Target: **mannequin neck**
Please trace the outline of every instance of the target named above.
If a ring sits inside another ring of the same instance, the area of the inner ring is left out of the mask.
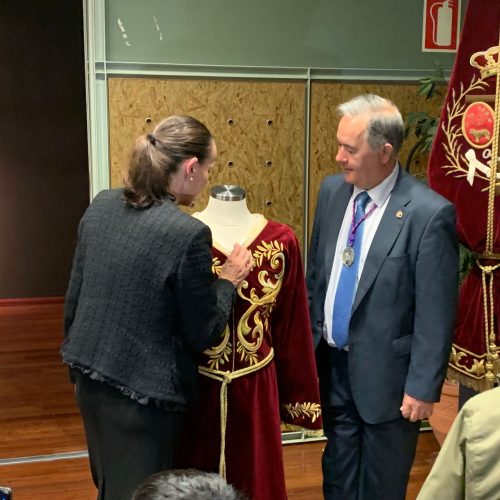
[[[254,214],[250,213],[246,203],[246,199],[235,201],[225,201],[210,197],[207,205],[205,209],[197,214],[197,217],[208,225],[214,224],[222,226],[244,226],[255,221]]]
[[[253,214],[249,211],[245,199],[236,201],[225,201],[210,197],[207,207],[202,211],[192,215],[210,227],[212,233],[214,245],[226,253],[230,253],[235,243],[244,244],[248,244],[252,239],[256,237],[267,223],[266,219],[261,214]]]

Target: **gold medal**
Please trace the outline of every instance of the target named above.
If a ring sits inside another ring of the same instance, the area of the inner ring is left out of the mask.
[[[347,246],[343,251],[342,254],[342,258],[343,264],[347,267],[351,267],[355,259],[355,254],[354,250],[351,246]]]

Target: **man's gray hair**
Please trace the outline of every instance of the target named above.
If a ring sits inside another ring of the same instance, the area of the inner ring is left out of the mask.
[[[381,147],[386,143],[391,144],[395,155],[397,155],[402,145],[404,138],[404,123],[401,115],[397,107],[389,100],[374,94],[363,94],[352,99],[338,106],[338,111],[341,116],[348,116],[352,117],[360,115],[367,114],[369,118],[367,129],[367,141],[372,149],[377,149]]]
[[[194,469],[174,469],[154,474],[144,481],[134,492],[131,500],[210,500],[214,499],[221,500],[243,500],[246,498],[231,486],[219,475],[215,473],[202,472]]]

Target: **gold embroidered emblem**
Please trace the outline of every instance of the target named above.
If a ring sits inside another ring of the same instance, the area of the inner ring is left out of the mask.
[[[252,287],[247,297],[244,292],[249,287],[248,282],[244,281],[238,289],[238,296],[250,303],[250,306],[239,321],[237,329],[237,352],[240,356],[240,361],[254,364],[258,363],[258,352],[262,344],[265,332],[269,330],[269,320],[271,313],[275,306],[276,299],[281,289],[283,277],[285,270],[285,262],[282,243],[275,241],[268,243],[262,241],[253,254],[255,267],[260,268],[268,262],[271,268],[275,272],[271,274],[265,269],[258,272],[258,281],[262,288],[258,290]]]
[[[320,417],[321,413],[321,408],[319,403],[314,403],[308,402],[300,403],[296,402],[295,404],[286,404],[282,405],[282,406],[292,418],[296,419],[302,417],[308,419],[313,423]]]
[[[217,257],[214,257],[212,260],[212,273],[218,276],[220,273],[220,272],[222,265],[220,261]]]
[[[496,113],[491,106],[484,101],[484,97],[480,93],[477,97],[474,92],[481,92],[489,86],[486,80],[496,74],[498,63],[498,47],[493,47],[483,52],[477,52],[470,57],[470,64],[479,71],[480,75],[473,76],[468,87],[461,83],[459,89],[453,90],[450,101],[447,105],[445,117],[441,125],[444,135],[443,146],[448,164],[443,166],[451,174],[457,178],[465,178],[472,187],[475,179],[480,179],[489,183],[492,169],[491,165],[492,149],[489,147],[493,141],[495,132],[494,125]],[[499,183],[500,176],[497,172],[495,182]],[[461,142],[462,137],[467,142],[468,146]],[[472,104],[467,104],[467,100],[472,100]]]
[[[285,260],[283,244],[275,240],[270,242],[261,241],[253,253],[254,265],[254,272],[258,271],[257,279],[260,286],[249,288],[249,282],[244,280],[238,288],[238,296],[250,304],[234,329],[236,336],[236,351],[241,361],[247,363],[251,366],[259,362],[258,352],[263,342],[265,333],[270,327],[269,323],[271,314],[275,306],[277,297],[281,289],[285,268]],[[218,370],[228,362],[233,351],[233,347],[230,341],[231,332],[228,326],[224,332],[221,343],[205,351],[205,354],[209,357],[208,366],[213,369]],[[212,269],[214,274],[218,275],[222,266],[219,258],[212,258]]]

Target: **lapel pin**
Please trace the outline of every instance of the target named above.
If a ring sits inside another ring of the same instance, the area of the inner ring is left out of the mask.
[[[402,218],[404,213],[403,212],[402,210],[398,210],[395,215],[396,215],[396,218],[400,219]]]

